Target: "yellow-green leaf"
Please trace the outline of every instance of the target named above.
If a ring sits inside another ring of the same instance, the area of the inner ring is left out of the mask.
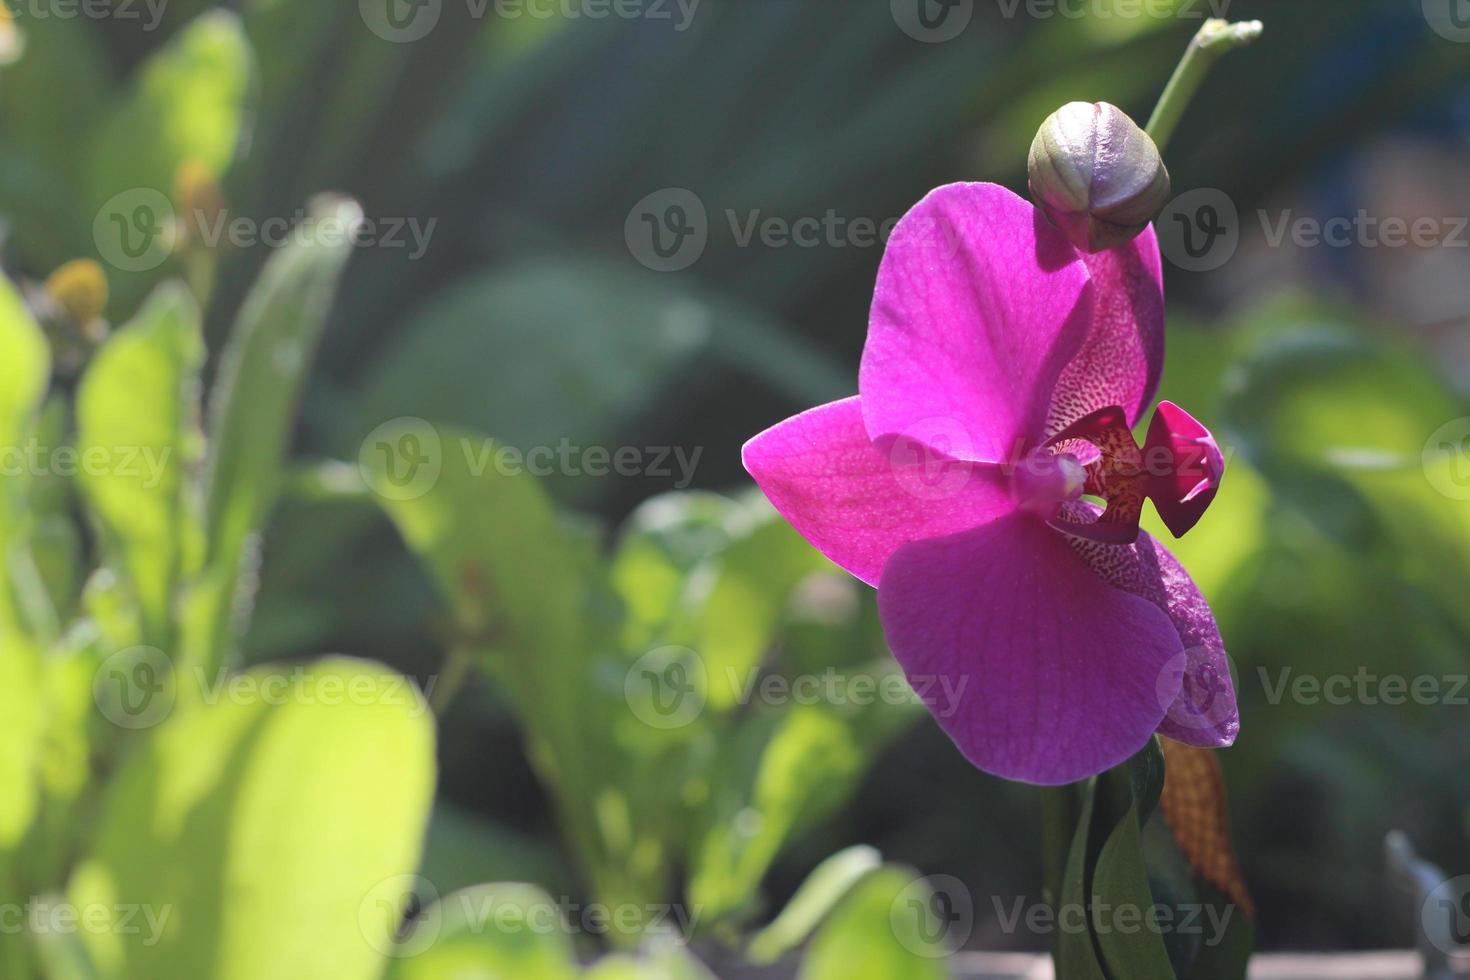
[[[88,952],[106,980],[251,980],[269,976],[331,977],[335,980],[376,980],[398,924],[396,913],[372,900],[388,881],[413,874],[434,789],[434,726],[422,698],[405,678],[370,663],[335,658],[306,667],[260,668],[221,688],[207,676],[204,703],[167,720],[123,766],[105,799],[95,839],[73,874],[67,897],[74,906],[113,925],[85,933]],[[118,918],[131,908],[127,929]]]

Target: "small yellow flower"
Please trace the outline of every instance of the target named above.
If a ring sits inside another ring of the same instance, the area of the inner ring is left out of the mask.
[[[84,326],[100,318],[108,305],[109,291],[105,272],[97,262],[89,259],[76,259],[68,262],[56,269],[45,281],[45,290],[56,303],[76,324]]]

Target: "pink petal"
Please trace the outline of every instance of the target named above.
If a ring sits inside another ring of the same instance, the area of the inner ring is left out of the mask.
[[[1047,434],[1055,434],[1076,420],[1100,408],[1115,405],[1123,406],[1130,426],[1136,423],[1155,395],[1163,367],[1164,351],[1164,309],[1161,259],[1153,225],[1129,243],[1110,250],[1082,255],[1094,284],[1092,326],[1077,356],[1067,366],[1057,384],[1048,419]]]
[[[859,379],[867,430],[880,446],[902,435],[956,459],[1001,463],[1015,460],[1042,438],[1055,383],[1088,334],[1092,303],[1087,268],[1065,238],[1032,205],[997,184],[975,183],[937,187],[902,218],[891,235],[879,270]]]
[[[1042,784],[1061,784],[1081,779],[1117,764],[1142,748],[1159,726],[1168,703],[1159,699],[1159,680],[1167,665],[1181,654],[1179,635],[1158,606],[1106,584],[1069,547],[1067,539],[1033,515],[1013,513],[972,531],[903,545],[890,559],[880,582],[879,608],[888,641],[916,692],[924,697],[937,721],[971,762],[992,774]]]
[[[1183,648],[1159,677],[1158,696],[1168,710],[1158,732],[1176,740],[1198,746],[1221,747],[1233,744],[1240,726],[1229,662],[1216,622],[1208,604],[1178,560],[1152,536],[1141,532],[1136,543],[1128,546],[1105,545],[1073,538],[1071,544],[1097,574],[1114,587],[1144,598],[1168,614]]]
[[[1181,537],[1196,524],[1215,497],[1224,472],[1224,457],[1209,430],[1173,402],[1163,401],[1159,405],[1148,431],[1144,451],[1150,475],[1148,493],[1164,523],[1175,537]]]
[[[876,586],[888,557],[904,543],[919,538],[948,534],[984,523],[1012,507],[1003,478],[996,468],[957,462],[917,452],[912,443],[897,443],[886,453],[880,453],[867,437],[858,396],[804,411],[752,438],[742,450],[745,467],[773,504],[803,537],[831,560],[868,584]]]

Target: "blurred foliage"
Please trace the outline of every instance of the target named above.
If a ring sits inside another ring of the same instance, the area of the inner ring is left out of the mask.
[[[753,685],[825,675],[894,681],[870,596],[828,566],[744,490],[740,442],[795,409],[850,392],[880,248],[742,246],[738,229],[754,218],[894,219],[931,186],[957,178],[1020,182],[1035,124],[1064,100],[1108,100],[1143,116],[1194,23],[1169,16],[1012,17],[985,3],[955,40],[924,45],[898,30],[886,3],[703,1],[684,29],[653,19],[475,16],[475,5],[444,3],[437,29],[407,45],[368,31],[356,3],[172,0],[155,31],[120,19],[16,16],[25,47],[0,73],[0,198],[7,277],[0,285],[0,447],[134,453],[141,468],[24,466],[0,483],[0,900],[175,912],[151,929],[35,930],[0,945],[0,976],[70,978],[318,976],[707,976],[738,961],[791,962],[807,978],[942,976],[927,922],[894,920],[895,904],[928,897],[914,870],[960,876],[975,897],[1037,893],[1036,795],[973,773],[913,704],[761,698]],[[1297,290],[1255,298],[1244,260],[1210,276],[1170,269],[1171,351],[1163,392],[1215,427],[1232,458],[1209,517],[1175,548],[1214,605],[1238,672],[1243,736],[1223,760],[1264,945],[1407,944],[1385,911],[1378,841],[1399,826],[1446,868],[1468,868],[1465,714],[1445,704],[1309,703],[1288,693],[1296,676],[1464,677],[1469,639],[1470,512],[1456,443],[1433,437],[1467,412],[1464,390],[1399,323],[1366,313],[1360,285],[1301,272]],[[1315,180],[1392,124],[1464,149],[1463,76],[1470,50],[1433,35],[1409,4],[1351,0],[1320,8],[1241,1],[1230,16],[1269,18],[1267,35],[1203,93],[1171,144],[1175,187],[1220,186],[1248,212]],[[1163,851],[1146,773],[1132,782],[1110,773],[1071,802],[1086,812],[1077,840],[1046,845],[1099,869],[1052,886],[1181,902],[1206,899]],[[639,265],[623,235],[634,202],[674,186],[694,190],[709,215],[709,244],[691,269],[664,275]],[[502,473],[496,452],[561,446],[696,450],[688,477]],[[1239,948],[1192,950],[1171,939],[1139,955],[1099,940],[1058,951],[1085,975],[1232,975]],[[218,217],[376,228],[379,248],[303,236],[281,249],[200,240]],[[440,441],[438,479],[416,496],[396,485],[397,436],[427,431]],[[89,307],[54,274],[79,259],[101,263],[108,298]],[[363,703],[252,696],[274,684],[372,691]],[[637,911],[626,927],[588,927],[588,903]],[[973,946],[1040,945],[977,920]],[[428,233],[422,250],[387,245],[385,221]],[[1118,855],[1142,850],[1156,874],[1132,881]],[[649,911],[686,913],[658,930]]]

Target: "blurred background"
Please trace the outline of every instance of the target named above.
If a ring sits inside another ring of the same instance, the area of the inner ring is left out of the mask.
[[[1142,122],[1204,16],[1263,19],[1265,36],[1216,67],[1165,154],[1178,200],[1160,219],[1171,346],[1163,390],[1214,429],[1230,457],[1223,490],[1199,529],[1173,546],[1211,601],[1238,674],[1240,742],[1221,754],[1238,857],[1258,911],[1258,950],[1410,947],[1414,903],[1395,897],[1382,839],[1396,827],[1448,875],[1470,872],[1470,241],[1470,13],[1454,0],[1157,0],[957,0],[627,0],[119,2],[69,16],[42,0],[11,0],[0,86],[0,194],[5,266],[53,341],[52,393],[72,393],[99,339],[67,322],[66,263],[94,259],[111,288],[96,317],[120,328],[161,282],[182,278],[203,309],[203,390],[230,371],[225,348],[280,248],[243,234],[208,243],[213,218],[297,222],[322,191],[354,197],[370,222],[330,298],[315,358],[301,383],[280,494],[247,564],[254,608],[236,643],[243,663],[308,662],[329,652],[373,659],[420,680],[456,683],[455,656],[477,665],[440,714],[437,788],[421,872],[441,895],[480,881],[529,880],[558,896],[682,900],[709,913],[711,945],[768,921],[827,856],[869,844],[890,863],[959,881],[974,903],[968,949],[1045,949],[1046,937],[1004,927],[996,910],[1042,888],[1038,792],[975,772],[917,706],[751,698],[721,686],[728,663],[756,677],[890,672],[869,592],[834,574],[763,511],[738,460],[744,439],[802,408],[852,393],[884,230],[936,184],[993,180],[1024,194],[1026,151],[1041,119],[1067,100],[1112,101]],[[646,663],[662,676],[690,650],[707,676],[697,717],[670,728],[644,723],[624,680]],[[443,503],[459,431],[493,438],[522,462],[514,491],[473,489]],[[433,441],[445,474],[431,490],[373,483],[373,455],[416,452]],[[591,566],[609,611],[579,631],[530,628],[586,606],[547,604]],[[130,247],[127,229],[151,190],[172,216],[174,235],[156,261]],[[84,570],[99,547],[82,517],[67,542]],[[560,552],[520,533],[554,512]],[[84,592],[78,573],[58,591],[62,618]]]

